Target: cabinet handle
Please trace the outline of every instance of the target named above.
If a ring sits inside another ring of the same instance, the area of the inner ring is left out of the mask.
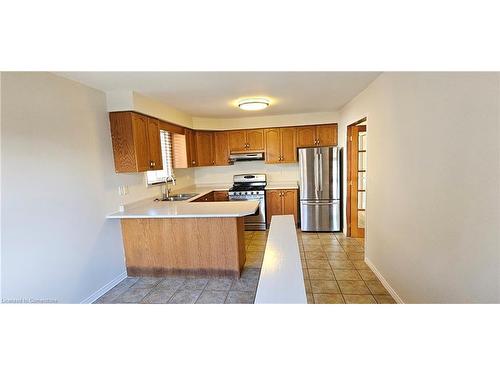
[[[192,160],[192,164],[195,165],[196,164],[195,160]]]
[[[150,161],[150,168],[153,168],[155,166],[155,162],[154,161]]]

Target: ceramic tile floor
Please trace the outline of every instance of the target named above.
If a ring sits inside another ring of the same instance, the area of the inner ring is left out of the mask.
[[[179,277],[154,278],[150,277],[138,278],[131,277],[127,278],[104,295],[94,303],[113,303],[176,304],[236,304],[250,304],[254,302],[268,232],[261,232],[245,232],[246,246],[246,262],[240,280],[235,280],[228,278]]]
[[[297,230],[308,303],[394,303],[394,301],[364,262],[364,240],[348,238],[342,234],[320,233],[304,233]],[[240,279],[191,277],[141,278],[128,277],[96,301],[96,303],[104,303],[189,304],[253,303],[260,274],[267,235],[265,231],[246,231],[245,235],[246,243],[246,263]]]
[[[364,262],[364,239],[349,238],[340,233],[311,233],[298,231],[299,245],[308,303],[324,304],[343,303],[355,304],[368,303],[396,303],[375,275]]]

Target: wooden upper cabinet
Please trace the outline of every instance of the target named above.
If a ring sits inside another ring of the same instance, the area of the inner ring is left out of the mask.
[[[316,127],[314,126],[299,126],[301,127],[297,127],[297,147],[314,147],[316,144]]]
[[[292,163],[297,162],[297,132],[296,128],[280,128],[281,148],[281,163]]]
[[[229,165],[229,139],[228,132],[214,132],[214,155],[215,165],[221,166],[225,165]]]
[[[325,124],[327,125],[307,126],[303,126],[297,127],[297,147],[304,147],[327,146],[337,146],[337,124]]]
[[[297,161],[297,147],[332,146],[337,146],[337,124],[331,124],[304,126],[226,131],[197,131],[130,111],[123,112],[111,112],[109,116],[116,173],[144,172],[150,170],[159,170],[163,169],[160,131],[164,130],[171,133],[174,168],[181,168],[201,166],[229,165],[229,153],[234,152],[265,152],[266,163],[292,163]]]
[[[296,162],[296,128],[272,128],[264,130],[265,137],[265,141],[266,163],[291,163]]]
[[[115,166],[115,171],[118,173],[143,172],[149,170],[159,170],[163,168],[162,164],[159,125],[158,121],[152,121],[146,116],[131,112],[112,112],[110,115],[110,126]]]
[[[236,131],[230,131],[228,132],[229,136],[228,135],[229,141],[229,150],[230,152],[237,151],[235,152],[242,151],[246,151],[247,149],[246,144],[247,146],[246,137],[246,132],[243,130],[240,130]]]
[[[188,164],[190,167],[194,167],[198,166],[197,159],[196,140],[195,133],[193,130],[185,128],[186,147],[186,151]]]
[[[245,130],[229,131],[229,151],[232,152],[261,151],[265,150],[264,149],[264,129],[252,129],[250,130]]]
[[[268,129],[264,130],[265,138],[265,161],[270,164],[275,163],[281,163],[281,145],[280,130],[276,128]]]
[[[316,138],[318,142],[317,145],[320,146],[337,146],[337,124],[330,124],[328,125],[320,125],[316,126]]]
[[[263,151],[264,149],[264,130],[262,129],[253,129],[251,130],[247,130],[246,133],[247,150],[250,151]]]
[[[209,131],[195,131],[196,141],[197,166],[211,166],[215,164],[214,155],[213,151],[214,147],[213,143],[214,141],[214,137],[213,132]]]
[[[159,121],[156,119],[148,118],[148,136],[149,150],[149,154],[151,161],[151,169],[158,170],[163,169],[162,160],[162,152],[161,147],[160,132]]]

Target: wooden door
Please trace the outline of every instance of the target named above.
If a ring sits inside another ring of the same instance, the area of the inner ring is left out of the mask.
[[[318,125],[316,128],[316,137],[318,142],[318,146],[337,146],[337,124],[330,124],[328,125]]]
[[[137,168],[137,172],[143,172],[151,169],[150,168],[151,164],[148,140],[148,120],[146,116],[141,115],[134,113],[131,114],[132,122],[133,135],[135,154]]]
[[[150,164],[150,170],[163,170],[161,144],[160,135],[159,120],[152,118],[148,118],[148,141]]]
[[[229,165],[229,149],[228,136],[228,132],[214,132],[214,156],[215,164],[220,166],[225,165]]]
[[[296,132],[296,128],[281,128],[280,131],[281,158],[281,163],[292,163],[297,161],[297,147]]]
[[[273,215],[281,215],[283,211],[282,205],[282,201],[281,190],[266,190],[266,215],[267,215],[266,219],[269,225]]]
[[[228,135],[229,143],[229,148],[230,152],[233,151],[246,151],[246,132],[243,130],[240,130],[236,131],[232,131],[228,132],[229,136]]]
[[[277,163],[281,163],[281,149],[280,130],[276,128],[265,129],[265,161],[270,164]]]
[[[196,131],[195,133],[196,139],[196,143],[197,163],[198,166],[211,166],[215,164],[213,154],[213,132],[205,131]]]
[[[347,203],[347,236],[362,238],[365,234],[366,187],[366,125],[352,125],[347,127],[347,134],[348,158],[347,162],[348,166],[348,171],[347,176],[348,180]]]
[[[264,149],[264,130],[262,129],[257,129],[253,130],[247,130],[246,132],[246,136],[247,150],[250,151],[263,151]]]
[[[187,154],[188,165],[189,167],[193,167],[197,166],[196,140],[194,131],[186,128],[185,131],[186,142]]]
[[[316,127],[314,126],[299,126],[301,127],[297,127],[297,147],[312,147],[316,145]]]
[[[285,215],[293,215],[294,217],[295,223],[297,223],[297,215],[298,207],[297,194],[297,190],[295,189],[292,189],[288,190],[282,190],[282,197],[283,201],[282,206],[282,214]]]

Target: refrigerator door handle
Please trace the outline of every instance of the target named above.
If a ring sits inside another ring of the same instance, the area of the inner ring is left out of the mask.
[[[319,161],[318,159],[319,167],[318,165],[319,173],[319,191],[322,192],[323,190],[323,156],[320,150],[319,157]]]
[[[332,201],[328,202],[307,202],[301,201],[301,204],[304,205],[312,206],[327,205],[332,205],[336,203]]]
[[[319,166],[318,155],[316,152],[314,155],[314,177],[315,191],[317,192],[319,191],[318,187],[319,183]]]

